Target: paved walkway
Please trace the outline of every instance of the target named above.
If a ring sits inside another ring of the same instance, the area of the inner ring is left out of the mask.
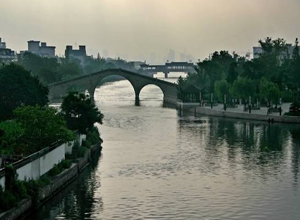
[[[247,114],[249,114],[249,111],[244,111],[244,105],[237,105],[237,108],[227,108],[226,112],[237,112]],[[268,108],[266,107],[261,107],[260,110],[252,110],[251,113],[252,114],[267,115]],[[290,110],[289,109],[291,103],[285,103],[281,105],[282,109],[282,115]],[[213,110],[225,111],[224,110],[224,105],[222,104],[218,104],[218,106],[213,106]],[[278,115],[279,117],[279,113],[273,113],[271,114],[268,115]],[[210,106],[206,106],[203,108],[211,109],[211,107]]]

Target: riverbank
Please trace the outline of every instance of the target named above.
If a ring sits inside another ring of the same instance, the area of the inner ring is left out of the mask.
[[[183,104],[182,102],[178,102],[177,107],[180,115],[184,111],[189,112],[193,112],[194,116],[199,116],[203,115],[215,117],[229,118],[238,119],[248,120],[263,121],[274,123],[281,123],[300,124],[300,117],[296,116],[288,116],[283,114],[289,111],[290,103],[285,103],[281,105],[282,111],[282,115],[279,114],[279,112],[270,114],[268,114],[268,107],[262,107],[257,110],[252,110],[250,114],[249,111],[244,111],[244,105],[239,105],[234,108],[227,108],[225,112],[222,104],[213,106],[213,109],[209,106],[200,106],[196,103],[187,103]]]
[[[269,114],[265,113],[267,112],[267,108],[262,108],[259,110],[252,110],[251,113],[243,111],[243,106],[239,106],[236,108],[228,108],[225,112],[222,108],[222,105],[218,106],[214,106],[212,109],[209,107],[201,107],[199,106],[193,107],[186,109],[190,112],[193,112],[195,116],[205,115],[209,116],[227,118],[239,119],[250,120],[261,121],[281,123],[300,124],[300,117],[295,116],[291,116],[279,115],[279,113]],[[285,109],[287,109],[285,105],[283,107],[283,114],[288,111]]]
[[[79,174],[85,167],[89,165],[91,158],[100,154],[102,150],[101,142],[91,146],[85,153],[83,157],[77,159],[77,162],[72,164],[70,168],[65,170],[61,173],[54,177],[51,182],[47,185],[41,188],[37,194],[37,201],[33,201],[33,199],[29,198],[25,199],[18,203],[18,206],[12,209],[0,214],[0,220],[13,220],[25,218],[27,216],[43,204],[57,193],[64,188],[74,180],[76,179]]]

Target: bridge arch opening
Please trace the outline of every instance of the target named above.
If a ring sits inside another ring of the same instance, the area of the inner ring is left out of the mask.
[[[134,105],[135,103],[135,91],[133,86],[129,80],[122,76],[115,74],[117,75],[111,75],[107,76],[100,80],[94,92],[94,96],[95,104],[100,107],[103,106],[123,106]]]
[[[140,101],[140,105],[143,106],[163,106],[164,94],[163,90],[158,86],[154,84],[146,84],[141,90],[139,95]]]

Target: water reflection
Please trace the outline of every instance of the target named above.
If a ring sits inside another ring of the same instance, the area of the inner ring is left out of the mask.
[[[92,159],[91,165],[80,174],[79,178],[69,185],[68,187],[61,191],[47,202],[44,206],[36,212],[27,218],[30,219],[37,219],[52,220],[57,219],[57,216],[60,216],[59,219],[70,219],[74,220],[83,219],[94,219],[93,216],[96,213],[102,212],[103,208],[102,196],[95,194],[95,189],[101,187],[100,182],[100,177],[94,172],[97,170],[99,159],[100,154],[97,153]],[[94,179],[97,178],[97,181]]]
[[[298,181],[299,176],[300,140],[300,126],[296,125],[276,124],[270,124],[261,122],[243,121],[233,119],[213,118],[205,117],[195,118],[187,113],[179,121],[180,133],[184,133],[188,132],[192,137],[198,136],[201,144],[205,150],[206,161],[209,161],[207,165],[211,169],[216,168],[221,169],[225,159],[231,168],[242,166],[243,171],[251,171],[256,172],[263,178],[270,176],[276,176],[285,170],[291,161],[291,170],[294,176],[295,185]]]

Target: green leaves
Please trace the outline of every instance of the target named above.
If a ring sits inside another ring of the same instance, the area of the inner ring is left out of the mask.
[[[72,92],[68,94],[68,95],[63,101],[61,108],[62,109],[62,113],[64,116],[67,122],[68,127],[73,130],[77,130],[81,133],[85,134],[94,127],[94,123],[98,123],[102,124],[103,115],[92,102],[91,98],[87,95],[76,92]]]
[[[279,89],[278,85],[275,84],[269,81],[264,78],[263,77],[260,81],[260,94],[262,99],[265,98],[266,98],[271,101],[277,104],[279,100],[281,94]]]
[[[48,103],[48,88],[42,85],[37,78],[31,76],[29,72],[22,67],[12,63],[13,64],[5,65],[0,68],[0,121],[3,120],[11,119],[13,115],[13,110],[18,107],[24,105],[38,105],[43,106]]]
[[[233,93],[236,97],[244,99],[248,99],[250,97],[248,96],[253,96],[255,95],[256,87],[255,81],[252,80],[247,78],[242,77],[238,77],[238,79],[234,82],[232,87],[231,89],[232,95]]]
[[[0,123],[0,130],[2,131],[2,135],[0,137],[0,154],[5,155],[12,155],[18,152],[18,149],[22,146],[20,145],[21,141],[21,137],[22,138],[24,134],[24,130],[21,125],[22,124],[15,122],[17,121],[10,120],[12,121],[5,121]]]
[[[19,123],[24,130],[23,140],[26,145],[27,152],[34,152],[50,145],[58,141],[67,142],[72,140],[75,138],[73,132],[66,128],[66,124],[63,117],[57,113],[57,111],[53,108],[48,107],[32,106],[18,107],[14,112],[16,122]]]
[[[229,92],[230,87],[229,83],[225,80],[219,80],[221,81],[217,81],[215,84],[215,91],[217,94],[219,100],[223,100],[224,95],[227,95]]]

